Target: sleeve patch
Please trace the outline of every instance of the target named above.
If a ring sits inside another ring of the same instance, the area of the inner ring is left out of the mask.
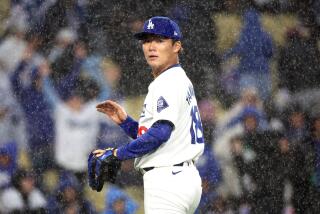
[[[157,103],[157,112],[159,113],[164,109],[168,107],[169,107],[169,106],[165,99],[161,96],[158,100]]]

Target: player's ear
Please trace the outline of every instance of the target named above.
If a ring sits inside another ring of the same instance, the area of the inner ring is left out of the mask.
[[[173,45],[174,51],[176,53],[178,53],[182,51],[182,45],[181,41],[175,41]]]

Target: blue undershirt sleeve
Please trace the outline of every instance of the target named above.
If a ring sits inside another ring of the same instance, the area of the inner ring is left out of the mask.
[[[127,135],[134,139],[138,138],[137,137],[138,129],[138,122],[137,122],[129,116],[127,116],[126,120],[119,125],[125,132]]]
[[[118,159],[123,160],[125,160],[140,157],[157,149],[161,144],[166,142],[170,137],[174,126],[170,121],[165,120],[161,120],[156,122],[147,130],[147,132],[142,135],[135,140],[131,142],[124,146],[118,148],[117,151],[117,155]]]

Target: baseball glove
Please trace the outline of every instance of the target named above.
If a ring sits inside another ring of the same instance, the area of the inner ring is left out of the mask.
[[[92,189],[97,191],[99,193],[102,189],[104,184],[104,182],[109,182],[114,183],[116,179],[117,174],[121,166],[121,161],[114,156],[113,153],[113,149],[108,149],[104,154],[98,157],[97,157],[92,153],[90,153],[88,160],[88,171],[89,185]]]

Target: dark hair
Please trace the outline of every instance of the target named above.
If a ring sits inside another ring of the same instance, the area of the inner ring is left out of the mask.
[[[91,78],[84,76],[80,76],[76,82],[75,88],[72,90],[71,95],[80,97],[86,102],[88,101],[96,98],[100,92],[100,88],[97,83],[96,81]]]
[[[23,169],[17,169],[15,173],[12,176],[11,180],[13,187],[14,187],[20,191],[21,189],[21,183],[22,179],[27,178],[34,178],[34,175],[32,171],[30,171]]]
[[[74,44],[71,44],[65,49],[62,55],[51,64],[52,71],[52,77],[55,82],[59,82],[59,80],[72,71],[74,63]]]

